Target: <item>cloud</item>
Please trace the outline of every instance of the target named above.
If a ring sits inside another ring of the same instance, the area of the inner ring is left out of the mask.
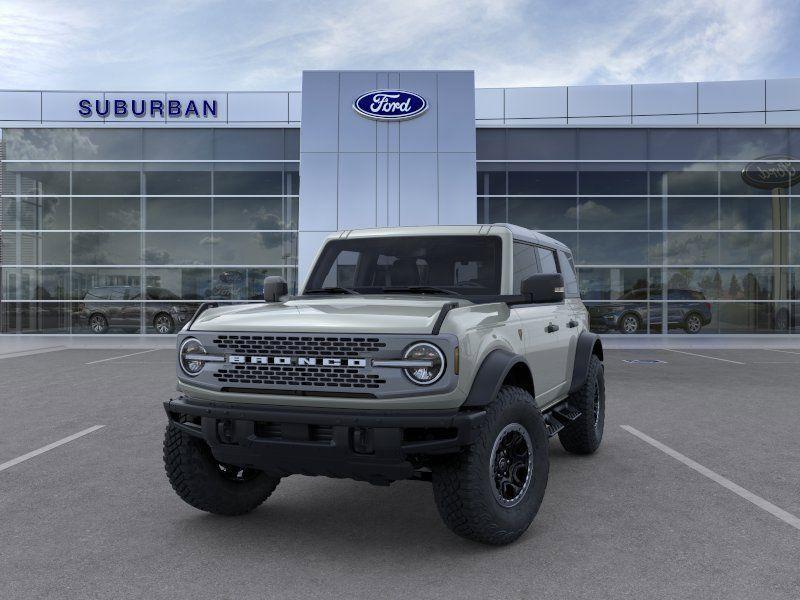
[[[96,4],[76,1],[37,3],[11,0],[0,7],[0,88],[67,88],[204,90],[215,89],[299,89],[302,69],[409,69],[450,68],[475,69],[479,87],[710,80],[794,76],[799,6],[786,0],[679,0],[569,3],[550,0],[404,0],[272,2],[241,1],[234,4],[208,0]]]

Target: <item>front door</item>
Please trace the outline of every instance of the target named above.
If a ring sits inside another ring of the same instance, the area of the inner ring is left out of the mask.
[[[517,309],[521,323],[526,358],[533,374],[537,405],[542,406],[559,397],[565,388],[569,342],[567,324],[565,318],[564,303],[522,306]]]

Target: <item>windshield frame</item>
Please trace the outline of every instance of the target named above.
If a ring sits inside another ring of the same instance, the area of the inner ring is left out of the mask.
[[[435,282],[420,282],[414,285],[405,286],[401,285],[345,286],[339,282],[334,285],[341,289],[345,288],[361,296],[373,296],[378,295],[395,296],[399,295],[420,297],[455,298],[463,298],[476,302],[487,301],[500,295],[503,283],[504,240],[502,236],[473,233],[457,234],[432,234],[377,236],[329,239],[322,247],[307,277],[301,297],[318,298],[324,295],[321,290],[326,287],[325,282],[337,257],[343,252],[350,250],[357,251],[360,244],[389,244],[394,241],[418,241],[420,246],[424,246],[426,240],[434,241],[445,240],[473,246],[478,240],[493,252],[494,271],[488,288],[473,288],[469,286],[448,286]],[[356,296],[342,294],[341,291],[338,295],[351,298]],[[439,292],[435,288],[442,288]]]

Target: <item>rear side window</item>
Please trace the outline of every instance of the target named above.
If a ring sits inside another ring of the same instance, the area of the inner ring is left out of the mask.
[[[542,274],[543,273],[558,273],[558,265],[554,251],[549,249],[537,246],[536,248],[538,255]]]
[[[580,297],[579,289],[576,275],[573,260],[571,255],[559,250],[558,254],[562,274],[564,279],[565,287],[565,293],[566,297]]]
[[[109,296],[107,288],[92,288],[87,291],[84,299],[89,300],[107,300]]]
[[[540,272],[536,254],[536,248],[532,245],[520,242],[514,242],[513,246],[514,250],[513,263],[514,276],[513,281],[514,290],[513,293],[517,294],[521,293],[521,285],[523,280],[531,276]]]

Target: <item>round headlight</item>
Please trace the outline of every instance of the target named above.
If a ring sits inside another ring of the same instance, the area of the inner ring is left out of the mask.
[[[208,353],[198,340],[190,337],[183,341],[180,347],[179,354],[179,362],[182,370],[189,376],[196,376],[203,368],[206,362],[199,357]]]
[[[437,381],[443,374],[445,370],[445,359],[443,354],[439,348],[432,344],[424,342],[420,342],[412,345],[407,349],[404,355],[404,360],[428,362],[430,366],[420,366],[408,367],[404,369],[406,376],[414,383],[420,385],[428,385]]]

